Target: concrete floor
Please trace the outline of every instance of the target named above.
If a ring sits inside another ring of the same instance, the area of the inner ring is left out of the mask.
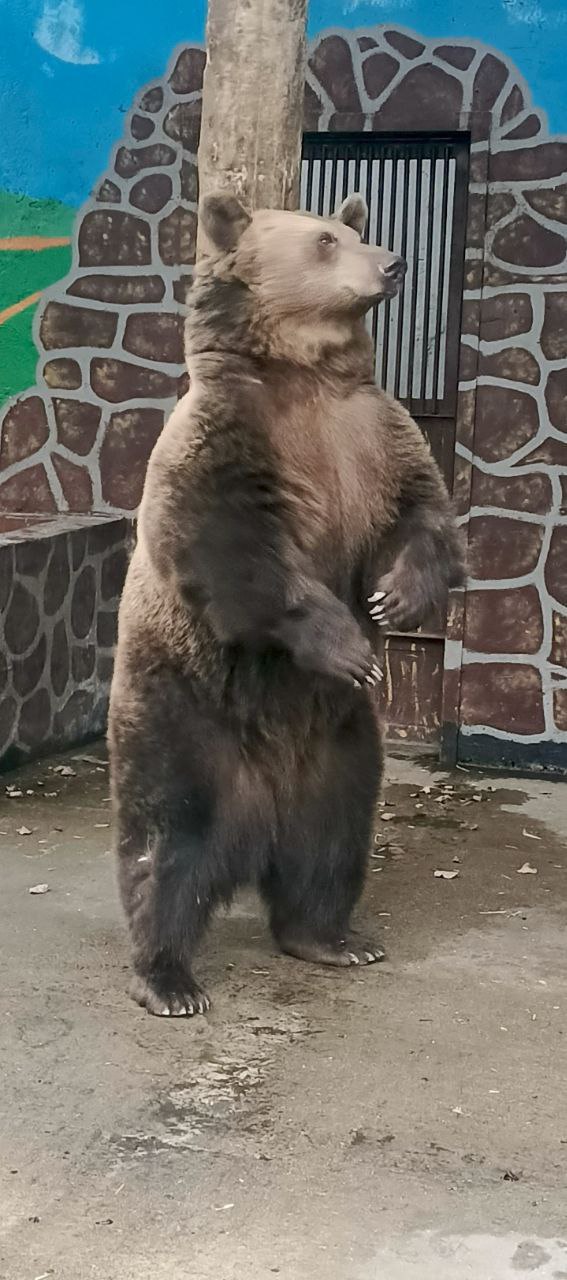
[[[127,944],[116,896],[109,842],[106,768],[95,763],[98,748],[67,759],[76,776],[55,773],[53,760],[2,779],[23,794],[2,797],[0,819],[2,977],[0,999],[0,1277],[4,1280],[257,1280],[277,1274],[283,1280],[482,1280],[567,1279],[567,1061],[565,1053],[567,857],[564,841],[567,787],[556,783],[490,780],[460,771],[449,779],[416,764],[390,759],[384,805],[369,876],[364,916],[377,922],[388,946],[389,962],[365,971],[316,970],[276,954],[255,899],[244,899],[212,929],[199,966],[216,1003],[209,1018],[154,1020],[127,1000]],[[436,869],[460,872],[452,882],[433,877]],[[50,885],[47,894],[28,893],[38,882]],[[538,873],[517,874],[527,861]]]

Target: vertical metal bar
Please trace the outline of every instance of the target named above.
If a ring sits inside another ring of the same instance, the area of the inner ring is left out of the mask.
[[[353,148],[349,145],[346,146],[344,155],[343,168],[342,192],[341,199],[343,202],[349,193],[349,172],[352,159]]]
[[[398,302],[395,369],[394,392],[395,397],[399,399],[401,375],[404,316],[404,290],[402,289]],[[407,152],[403,159],[403,188],[402,211],[401,244],[401,256],[405,259],[407,255],[408,221],[409,186],[409,157]]]
[[[338,170],[338,161],[339,157],[338,152],[338,148],[334,146],[332,153],[331,175],[330,182],[329,213],[330,216],[334,213],[336,204],[336,197]]]
[[[374,228],[374,233],[371,237],[373,243],[380,244],[380,239],[382,214],[384,194],[385,168],[383,156],[372,157],[370,152],[369,165],[369,172],[373,175],[378,172],[378,181],[376,205],[376,220]],[[373,309],[371,315],[371,330],[375,353],[375,367],[376,375],[382,387],[382,370],[379,357],[378,346],[379,309],[377,304]],[[371,231],[371,225],[374,213],[371,195],[369,222],[369,234]],[[380,373],[377,372],[380,364]]]
[[[432,270],[432,253],[435,212],[436,165],[437,159],[436,148],[432,148],[427,227],[426,252],[426,280],[424,314],[423,349],[423,357],[421,371],[421,383],[420,396],[422,403],[425,402],[429,356],[429,333],[431,298]]]
[[[392,178],[390,196],[388,239],[388,247],[392,248],[394,240],[396,213],[397,191],[398,159],[395,150],[392,157]],[[384,306],[384,336],[381,369],[381,387],[387,387],[391,316],[391,303],[388,299]],[[380,224],[381,229],[382,211],[381,209]]]
[[[358,145],[355,149],[355,158],[354,181],[354,190],[357,194],[360,190],[361,164],[362,157],[361,149]]]
[[[385,149],[384,155],[380,157],[380,180],[378,190],[378,199],[376,229],[376,243],[380,245],[382,242],[382,225],[384,202],[384,183],[385,169],[384,162],[386,158],[391,158],[387,154],[387,149]]]
[[[378,220],[383,194],[384,168],[382,155],[378,154],[371,145],[368,149],[366,194],[366,202],[369,210],[368,223],[365,239],[370,243],[379,243],[380,222]],[[374,306],[371,316],[370,326],[375,352],[375,372],[378,376],[378,360],[377,343],[378,321],[378,308]],[[377,180],[377,198],[374,202],[374,185]],[[377,221],[374,226],[374,218],[375,204]]]
[[[318,216],[323,216],[324,208],[324,201],[326,181],[327,148],[324,144],[321,149],[320,171],[317,209]]]
[[[437,298],[435,332],[434,360],[432,394],[433,402],[433,412],[437,414],[439,403],[439,372],[442,341],[443,308],[444,298],[445,266],[446,256],[448,195],[449,181],[449,150],[445,146],[442,153],[443,168],[440,232],[439,269],[437,287]]]
[[[417,160],[414,215],[414,250],[411,291],[411,315],[408,351],[408,401],[411,408],[414,397],[414,366],[416,342],[417,314],[417,290],[419,270],[419,259],[421,235],[421,210],[422,186],[423,156],[418,153]]]
[[[370,235],[370,230],[372,219],[372,184],[374,173],[374,162],[378,166],[378,170],[381,178],[381,161],[379,157],[374,157],[372,153],[372,149],[368,147],[367,156],[366,193],[366,202],[369,212],[365,238],[368,242]]]
[[[307,172],[306,195],[305,206],[307,211],[312,211],[313,188],[314,170],[314,156],[308,153],[307,160]]]

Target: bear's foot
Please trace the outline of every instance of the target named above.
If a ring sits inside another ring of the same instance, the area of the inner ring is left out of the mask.
[[[351,932],[335,941],[317,939],[291,931],[279,935],[278,941],[282,951],[296,958],[313,963],[338,967],[347,967],[372,964],[384,960],[385,954],[383,947],[375,942],[369,943],[360,939],[357,934]]]
[[[210,1009],[211,1003],[209,998],[189,973],[183,969],[174,968],[145,976],[135,975],[130,990],[131,997],[152,1015],[164,1017],[171,1016],[192,1016],[205,1013]]]

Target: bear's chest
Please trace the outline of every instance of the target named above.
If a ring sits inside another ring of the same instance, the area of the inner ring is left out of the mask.
[[[371,537],[381,522],[380,512],[384,508],[380,438],[369,396],[358,390],[348,397],[320,396],[305,401],[300,411],[293,405],[281,424],[278,443],[284,488],[290,496],[297,533],[303,546],[327,578],[343,577],[357,567]]]

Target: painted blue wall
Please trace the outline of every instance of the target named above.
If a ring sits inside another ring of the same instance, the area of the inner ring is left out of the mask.
[[[106,163],[110,147],[122,132],[122,117],[140,86],[162,72],[175,44],[203,41],[206,0],[75,0],[0,0],[0,118],[2,125],[0,188],[36,197],[49,197],[77,207],[86,197]],[[510,56],[530,84],[536,104],[547,111],[552,131],[567,131],[567,6],[560,0],[420,0],[310,0],[309,28],[311,37],[330,26],[359,27],[392,21],[428,36],[479,39]]]

